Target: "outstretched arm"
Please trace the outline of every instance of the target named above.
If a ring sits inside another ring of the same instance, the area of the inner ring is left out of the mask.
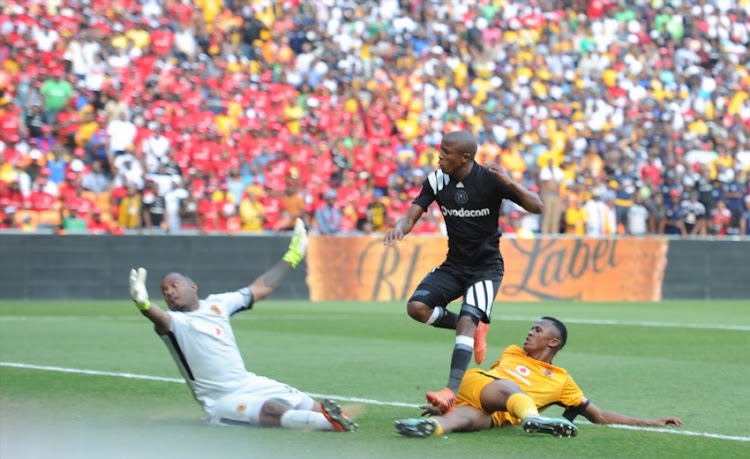
[[[250,284],[249,288],[253,294],[254,301],[258,301],[269,296],[281,283],[292,270],[304,259],[308,242],[306,230],[304,224],[301,219],[297,218],[295,222],[294,233],[292,240],[286,253],[275,265]]]
[[[384,245],[392,245],[403,239],[403,237],[411,231],[416,223],[425,211],[422,207],[416,204],[411,204],[407,211],[398,221],[393,229],[387,232],[384,238]]]
[[[156,333],[161,335],[168,333],[171,327],[171,316],[155,304],[150,302],[145,285],[147,271],[141,267],[136,270],[132,268],[129,277],[130,294],[136,306],[146,318],[147,318],[154,324]]]
[[[647,419],[633,417],[615,412],[601,409],[593,403],[589,403],[584,410],[582,414],[590,421],[597,424],[618,424],[625,425],[648,426],[658,427],[673,426],[681,426],[682,422],[679,418],[672,416],[663,417],[651,420]]]

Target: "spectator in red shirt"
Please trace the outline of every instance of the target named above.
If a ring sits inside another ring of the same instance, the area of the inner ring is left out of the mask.
[[[57,135],[67,147],[72,149],[76,148],[75,136],[79,128],[81,120],[80,113],[76,110],[73,99],[71,102],[64,107],[57,115]]]
[[[9,183],[7,191],[4,193],[4,197],[8,199],[8,205],[12,206],[16,209],[20,209],[24,208],[26,200],[20,188],[20,184],[19,179],[15,179]]]
[[[112,225],[106,222],[102,219],[102,211],[98,209],[94,209],[91,215],[87,220],[86,226],[89,232],[94,235],[108,234],[112,234]]]
[[[235,203],[226,183],[220,183],[218,193],[214,193],[213,199],[216,203],[219,219],[219,229],[222,231],[226,231],[230,223],[234,224],[234,220],[237,215],[237,204]]]
[[[28,200],[31,210],[38,211],[57,210],[59,207],[59,202],[57,197],[44,191],[41,189],[36,189],[31,192]]]
[[[712,211],[711,219],[712,225],[712,229],[711,234],[716,235],[726,235],[732,222],[732,214],[723,200],[719,200],[716,204],[716,206]]]
[[[396,165],[390,156],[387,148],[391,142],[388,141],[377,153],[371,171],[370,171],[375,189],[382,193],[384,195],[388,195],[389,187],[389,177],[396,171]]]
[[[211,197],[215,189],[212,185],[206,188],[206,193],[200,200],[198,204],[197,216],[198,218],[198,227],[202,233],[217,232],[220,228],[219,212],[220,208],[217,202],[213,201]]]
[[[20,142],[20,137],[16,134],[11,134],[7,139],[5,143],[5,148],[2,152],[2,156],[3,162],[16,165],[20,164],[22,160],[24,155],[17,147]]]
[[[80,217],[86,219],[95,207],[95,203],[90,197],[90,192],[86,192],[82,187],[79,180],[74,189],[74,194],[63,201],[63,205],[71,209],[75,209]]]
[[[16,106],[8,106],[4,113],[0,111],[0,140],[13,143],[13,139],[21,140],[18,134],[21,128],[20,118],[21,112],[20,108]]]
[[[655,188],[659,186],[661,182],[662,169],[660,161],[657,155],[652,153],[649,158],[648,162],[641,166],[641,176],[643,181],[648,184]]]
[[[151,31],[151,47],[159,58],[160,57],[171,54],[172,48],[174,44],[174,34],[169,27],[169,19],[165,18],[162,18],[159,23],[159,28]]]

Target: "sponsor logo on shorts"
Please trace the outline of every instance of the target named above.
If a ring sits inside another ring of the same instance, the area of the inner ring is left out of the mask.
[[[466,209],[462,208],[458,209],[449,209],[444,206],[441,206],[441,210],[444,216],[460,217],[464,218],[469,217],[482,217],[490,215],[490,208],[476,209]]]

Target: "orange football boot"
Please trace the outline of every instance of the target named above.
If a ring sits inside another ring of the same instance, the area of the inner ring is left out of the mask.
[[[486,337],[489,328],[489,324],[480,321],[477,326],[474,336],[474,359],[477,364],[482,364],[486,356],[487,352]]]
[[[321,412],[332,425],[336,431],[343,432],[353,432],[357,430],[358,426],[351,418],[344,414],[340,406],[332,400],[328,399],[323,399],[321,402]]]
[[[429,403],[439,409],[441,415],[452,411],[454,407],[456,399],[456,394],[449,388],[447,387],[439,391],[431,392],[426,393],[426,398]]]

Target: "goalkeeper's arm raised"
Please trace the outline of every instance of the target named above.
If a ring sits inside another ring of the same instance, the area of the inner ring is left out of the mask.
[[[171,316],[164,311],[155,304],[150,302],[145,284],[146,281],[147,271],[141,267],[137,269],[131,269],[129,280],[130,293],[135,305],[141,312],[146,317],[155,325],[155,331],[159,334],[166,334],[171,329]]]
[[[271,268],[257,279],[252,282],[249,287],[253,294],[254,301],[258,301],[270,295],[281,283],[286,276],[305,258],[308,241],[306,230],[304,224],[301,219],[297,218],[295,224],[293,237],[290,243],[287,251],[279,261]]]

